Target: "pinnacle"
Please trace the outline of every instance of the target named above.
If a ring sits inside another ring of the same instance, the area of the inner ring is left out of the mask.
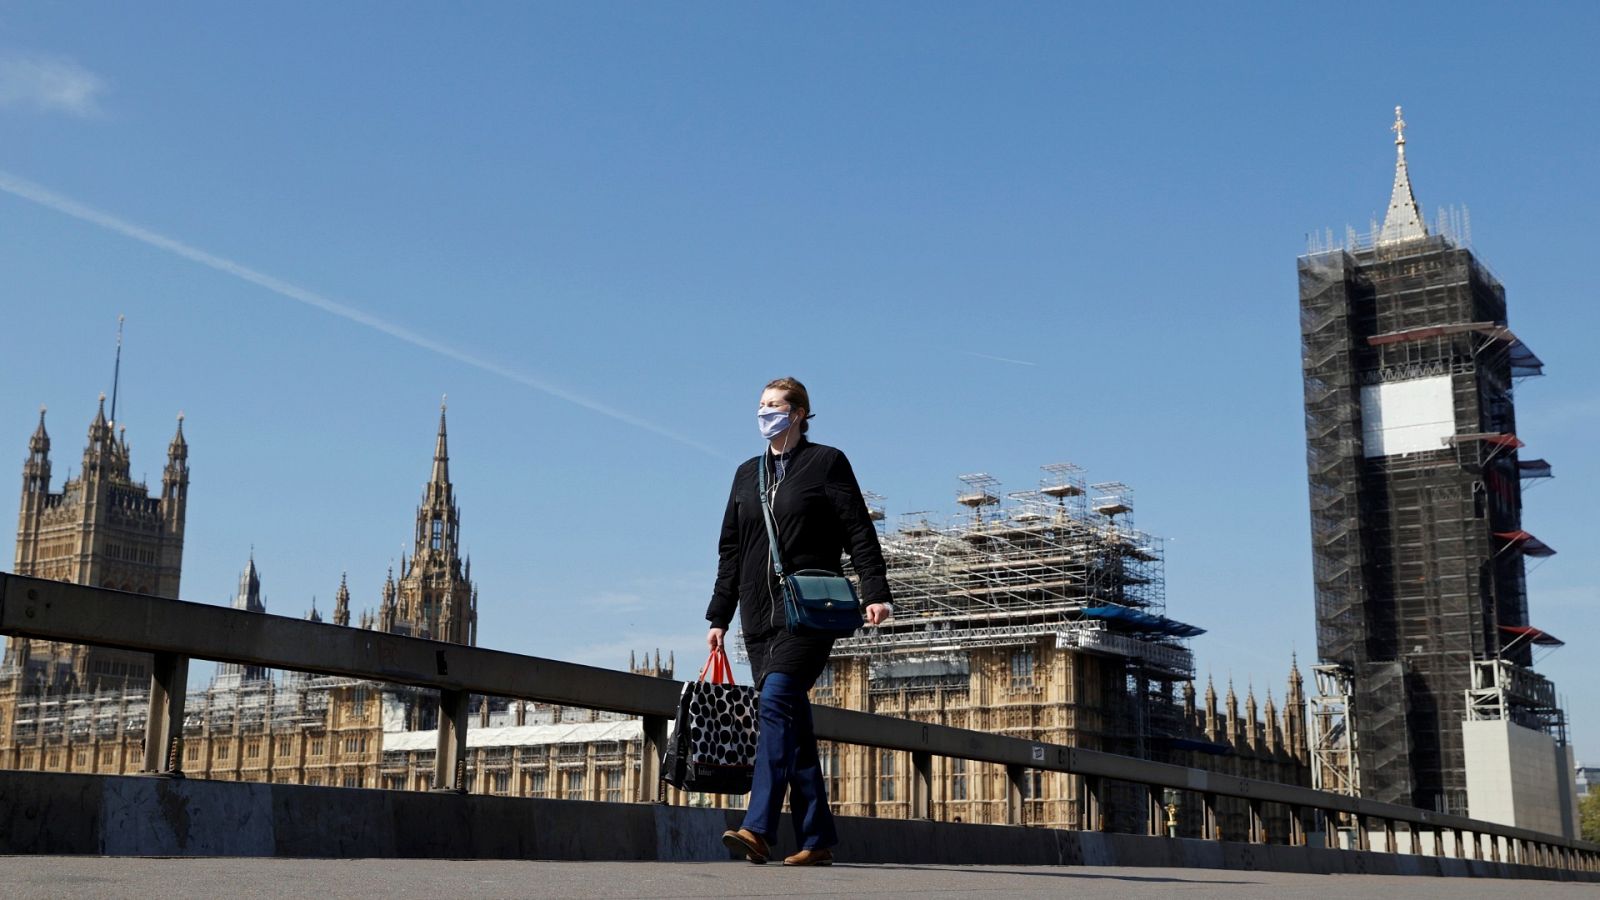
[[[1380,233],[1377,237],[1377,244],[1394,244],[1427,236],[1427,231],[1415,198],[1409,178],[1405,153],[1404,121],[1401,117],[1401,107],[1396,106],[1393,129],[1396,133],[1396,169],[1391,198]]]
[[[440,417],[431,480],[431,484],[440,485],[449,483],[446,410],[442,401],[440,411]]]

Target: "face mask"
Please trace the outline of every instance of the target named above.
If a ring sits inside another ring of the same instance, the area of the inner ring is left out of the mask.
[[[761,435],[769,441],[786,430],[790,424],[790,411],[774,409],[763,408],[758,410],[758,423]]]

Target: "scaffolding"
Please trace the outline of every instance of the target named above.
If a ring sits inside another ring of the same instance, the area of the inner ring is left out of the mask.
[[[869,656],[911,649],[934,651],[977,646],[1024,645],[1052,635],[1059,644],[1128,658],[1164,682],[1192,678],[1194,664],[1183,639],[1199,631],[1166,618],[1162,540],[1132,526],[1132,490],[1119,482],[1086,485],[1080,466],[1062,463],[1046,466],[1037,488],[1002,494],[1000,480],[984,472],[961,475],[955,502],[965,511],[940,524],[930,512],[909,513],[881,539],[897,613],[891,623],[836,642],[836,655]]]
[[[870,691],[880,693],[915,688],[965,689],[971,651],[993,648],[1030,648],[1044,644],[1101,660],[1104,673],[1088,702],[1098,725],[1090,730],[1110,748],[1150,757],[1154,739],[1175,737],[1181,727],[1181,711],[1174,699],[1173,683],[1193,678],[1194,664],[1187,640],[1203,630],[1166,618],[1162,540],[1133,526],[1133,490],[1120,482],[1087,483],[1082,467],[1066,462],[1045,465],[1036,488],[1005,493],[1000,480],[985,471],[958,476],[955,513],[943,521],[928,511],[904,514],[895,528],[884,528],[881,541],[897,613],[890,622],[835,642],[835,657],[865,659],[872,674]],[[881,510],[882,497],[872,496],[872,507]]]
[[[1501,628],[1529,625],[1523,558],[1549,550],[1521,528],[1521,480],[1550,474],[1542,460],[1519,461],[1512,388],[1522,379],[1541,374],[1543,364],[1507,326],[1504,287],[1451,232],[1386,244],[1352,236],[1340,248],[1313,253],[1299,260],[1304,397],[1319,657],[1329,670],[1312,701],[1321,739],[1332,741],[1312,771],[1333,791],[1346,781],[1364,796],[1465,814],[1465,759],[1460,723],[1468,718],[1475,665],[1502,656],[1519,667],[1532,664],[1527,646],[1508,645]]]
[[[1351,672],[1339,664],[1313,666],[1316,692],[1310,699],[1310,741],[1311,769],[1313,788],[1329,792],[1357,796],[1362,794],[1356,742],[1359,731],[1355,726],[1356,713],[1352,703],[1353,686]]]

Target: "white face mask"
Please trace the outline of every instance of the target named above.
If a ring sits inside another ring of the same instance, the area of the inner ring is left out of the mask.
[[[790,411],[766,408],[760,408],[757,414],[759,427],[762,437],[770,441],[787,429],[790,424]]]

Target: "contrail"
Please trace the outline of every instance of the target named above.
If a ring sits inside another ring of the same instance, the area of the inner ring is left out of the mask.
[[[998,356],[967,350],[963,352],[968,355],[983,359],[1017,365],[1035,367],[1039,364],[1038,363],[1029,361]]]
[[[696,449],[722,460],[729,459],[726,453],[671,430],[550,383],[532,375],[475,356],[367,312],[119,218],[63,196],[0,169],[0,190],[57,212],[100,227],[247,282],[281,296],[388,335],[393,338],[541,392],[599,414]]]

